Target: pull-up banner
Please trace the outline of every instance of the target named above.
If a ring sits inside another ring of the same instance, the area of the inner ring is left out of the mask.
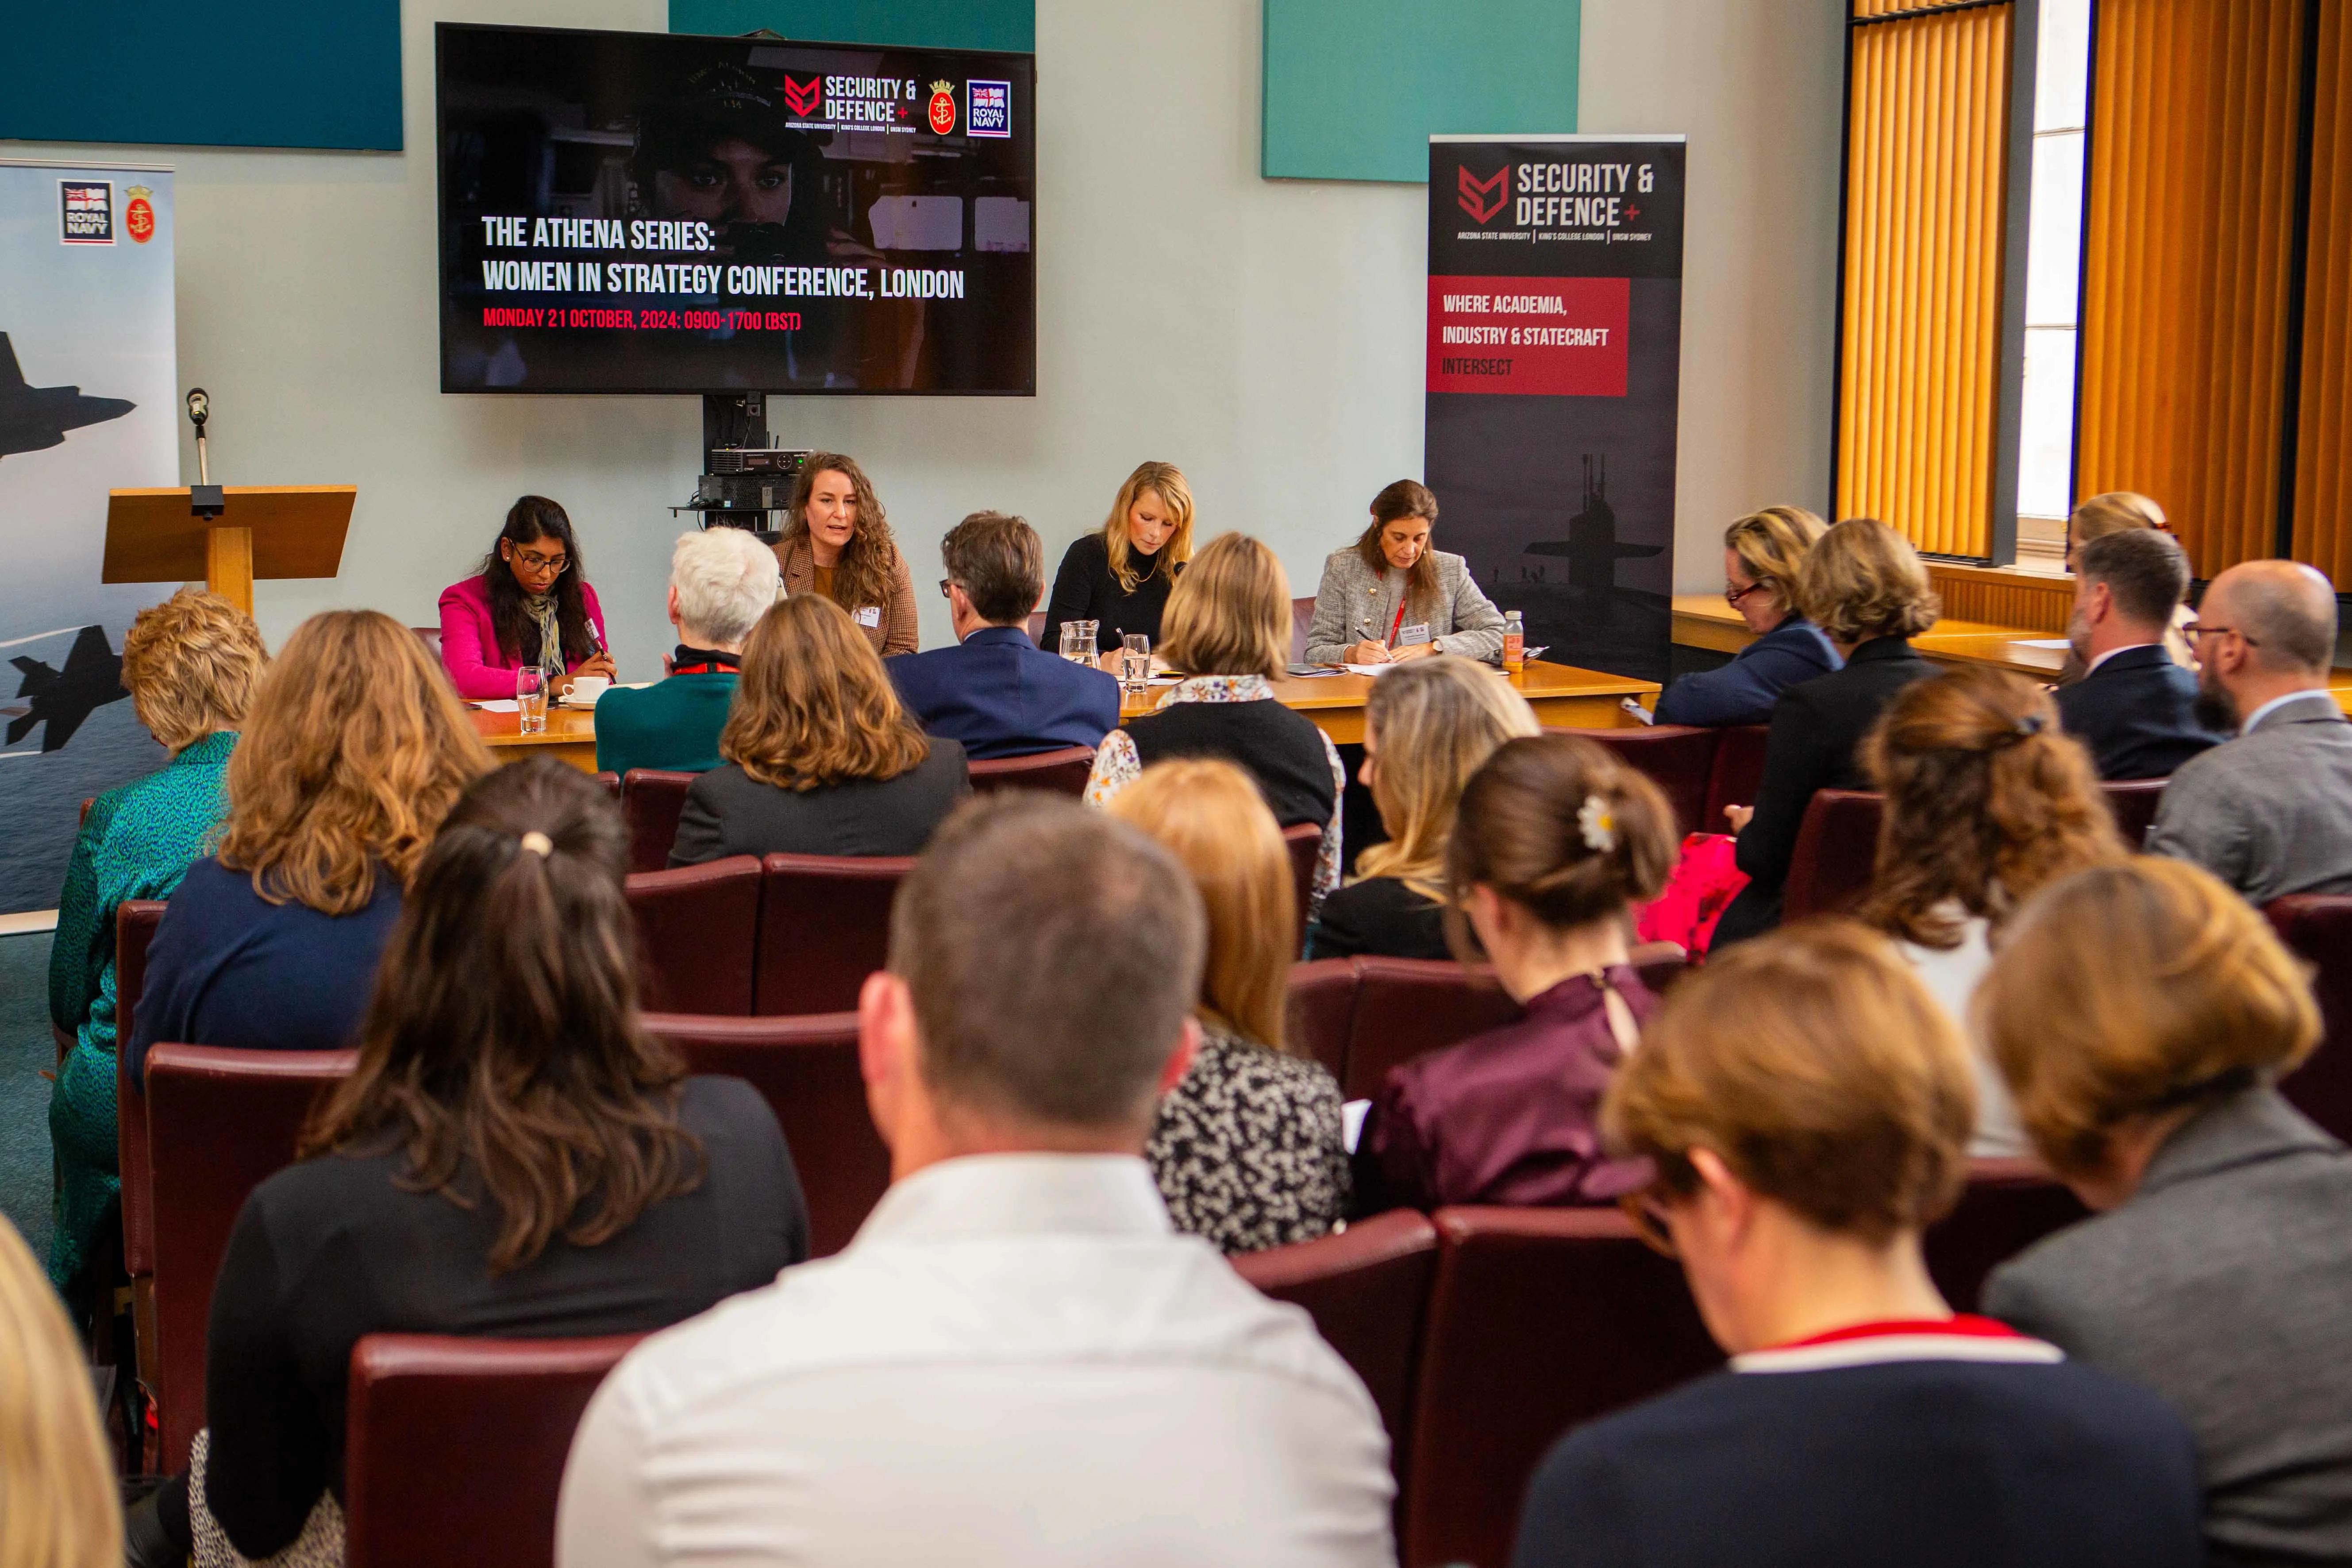
[[[1475,581],[1500,607],[1522,611],[1528,647],[1546,647],[1546,660],[1664,681],[1670,644],[1685,174],[1683,137],[1557,136],[1431,138],[1424,475],[1441,502],[1440,541],[1465,556]]]

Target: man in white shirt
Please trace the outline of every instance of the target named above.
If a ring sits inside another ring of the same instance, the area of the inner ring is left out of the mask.
[[[894,1184],[848,1248],[646,1342],[607,1379],[583,1418],[564,1478],[556,1544],[559,1568],[648,1568],[656,1564],[952,1565],[956,1568],[1391,1564],[1388,1444],[1369,1394],[1297,1310],[1261,1298],[1204,1242],[1174,1234],[1140,1153],[1158,1097],[1189,1065],[1205,937],[1198,894],[1177,862],[1137,832],[1057,798],[1018,794],[968,807],[944,826],[898,895],[888,971],[868,977],[860,998],[861,1056],[872,1115],[893,1156]]]
[[[2329,580],[2307,565],[2265,559],[2232,566],[2213,579],[2191,628],[2200,664],[2200,702],[2215,721],[2239,731],[2236,737],[2185,763],[2168,782],[2148,836],[2147,849],[2200,864],[2258,905],[2291,893],[2352,893],[2352,728],[2328,689],[2337,629],[2336,601]]]

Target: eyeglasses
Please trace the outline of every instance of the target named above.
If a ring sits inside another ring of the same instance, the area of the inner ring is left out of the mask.
[[[520,563],[535,572],[552,572],[560,574],[568,567],[568,557],[561,554],[551,557],[527,550],[518,550],[515,558]]]
[[[1657,1188],[1654,1186],[1619,1197],[1618,1205],[1641,1241],[1656,1253],[1670,1258],[1679,1257],[1664,1206],[1657,1194]]]
[[[1736,608],[1745,597],[1763,588],[1765,584],[1759,582],[1755,582],[1743,588],[1733,589],[1727,583],[1723,594],[1727,604]]]
[[[2235,634],[2250,647],[2262,647],[2260,641],[2232,626],[2205,624],[2201,622],[2193,622],[2181,628],[2185,637],[2193,646],[2207,637]]]
[[[940,589],[943,597],[950,597],[950,589],[956,585],[955,580],[949,578],[941,578],[939,583]]]

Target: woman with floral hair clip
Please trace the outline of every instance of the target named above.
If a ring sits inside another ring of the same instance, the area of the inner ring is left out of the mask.
[[[1658,1003],[1628,962],[1629,908],[1656,898],[1673,863],[1676,841],[1671,808],[1654,784],[1594,742],[1558,732],[1509,740],[1465,786],[1446,859],[1448,942],[1461,959],[1492,963],[1496,980],[1525,1010],[1522,1019],[1394,1068],[1370,1111],[1354,1158],[1358,1212],[1466,1204],[1544,1205],[1607,1204],[1646,1181],[1645,1168],[1607,1159],[1599,1136],[1599,1106],[1609,1081]]]

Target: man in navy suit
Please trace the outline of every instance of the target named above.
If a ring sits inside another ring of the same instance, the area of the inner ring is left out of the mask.
[[[1025,628],[1026,616],[1043,591],[1043,543],[1033,527],[1020,518],[986,510],[964,518],[942,541],[943,583],[960,646],[885,660],[901,699],[930,734],[958,740],[972,759],[1002,758],[1075,746],[1095,747],[1119,721],[1120,696],[1118,679],[1097,668],[1074,663],[1036,648]]]
[[[2076,599],[2069,631],[2074,651],[2087,668],[2084,679],[2059,690],[2056,700],[2064,728],[2090,747],[2102,778],[2115,780],[2168,778],[2180,764],[2225,738],[2200,724],[2194,712],[2198,689],[2195,674],[2174,662],[2164,642],[2190,581],[2190,569],[2179,546],[2168,533],[2135,528],[2093,540],[2076,552]]]

